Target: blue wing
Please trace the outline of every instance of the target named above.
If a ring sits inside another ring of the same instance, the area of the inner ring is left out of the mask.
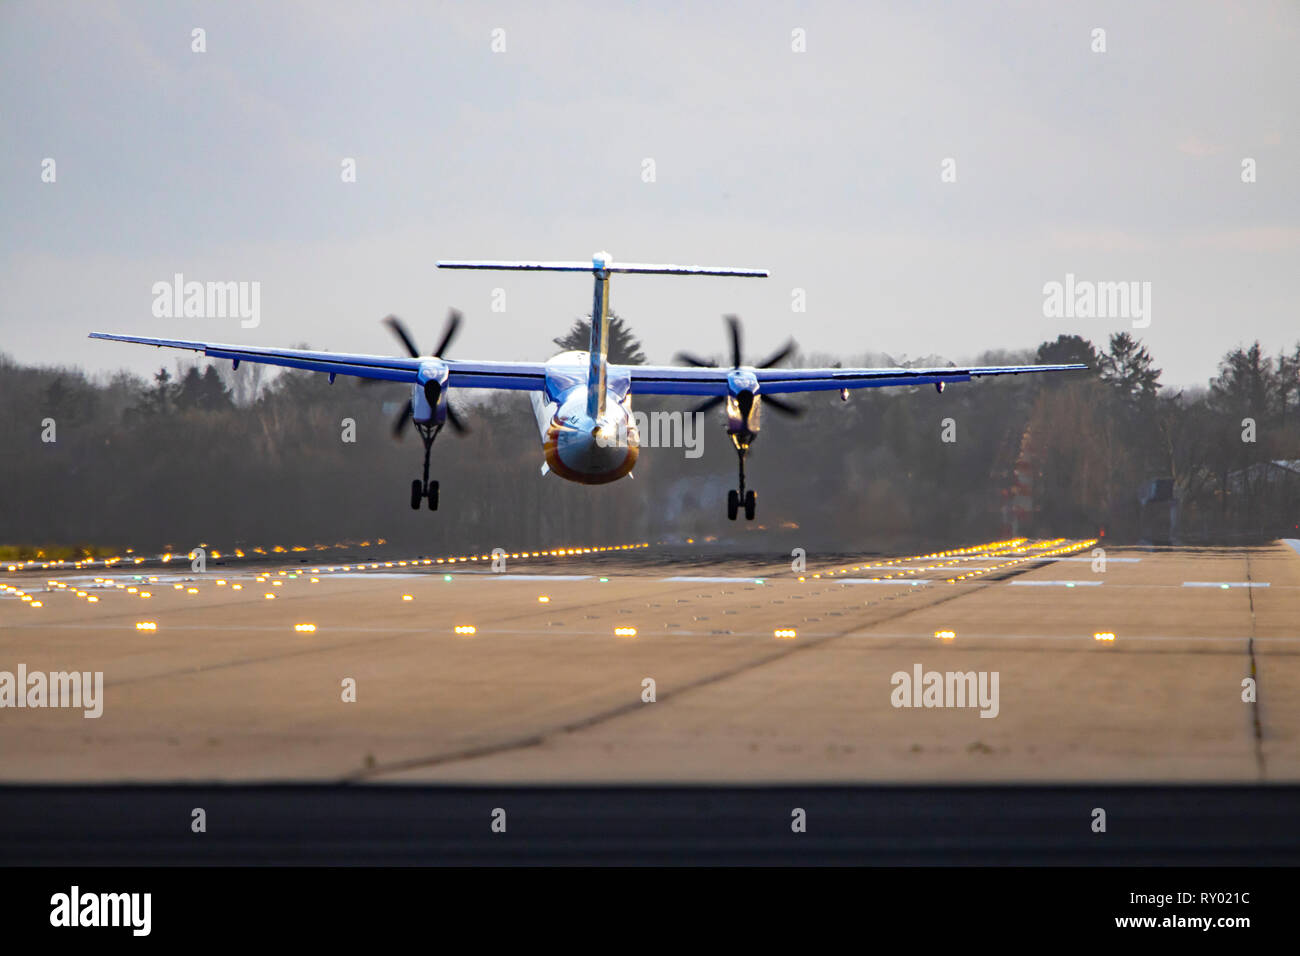
[[[1053,365],[918,368],[885,368],[759,369],[754,371],[764,394],[962,382],[978,377],[1081,370],[1089,368],[1083,364]],[[270,348],[100,333],[91,333],[91,338],[196,351],[213,358],[252,362],[356,377],[415,383],[421,359],[402,357]],[[727,368],[702,368],[667,366],[615,366],[610,372],[627,373],[632,394],[693,395],[727,395]],[[544,390],[547,367],[540,363],[447,360],[450,386],[464,388]]]
[[[754,370],[762,392],[767,394],[961,382],[979,377],[1084,370],[1089,367],[1081,364],[916,368],[841,368],[795,369],[772,368]],[[727,376],[731,369],[660,366],[625,366],[631,381],[631,392],[635,394],[692,395],[727,395]]]
[[[93,332],[91,338],[197,351],[212,358],[251,362],[372,379],[411,383],[416,381],[421,359],[414,358],[257,347],[170,339],[161,339]],[[539,390],[544,387],[545,371],[543,364],[532,363],[458,361],[444,358],[449,371],[449,383],[452,387],[528,390]]]

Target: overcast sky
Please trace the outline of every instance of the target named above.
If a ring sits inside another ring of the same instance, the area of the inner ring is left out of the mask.
[[[624,260],[769,267],[770,280],[617,277],[611,304],[634,325],[652,361],[668,362],[675,351],[721,352],[724,311],[742,315],[753,359],[793,334],[808,353],[974,356],[986,348],[1027,348],[1067,331],[1101,342],[1129,320],[1044,318],[1044,283],[1066,279],[1151,282],[1151,323],[1141,334],[1172,385],[1204,383],[1223,351],[1258,338],[1271,353],[1300,340],[1294,288],[1300,278],[1299,3],[1188,3],[519,3],[9,3],[0,4],[0,350],[22,361],[146,372],[174,359],[151,349],[85,339],[94,330],[257,344],[389,353],[394,345],[377,320],[395,311],[430,349],[451,304],[468,319],[451,357],[538,360],[554,352],[549,341],[589,308],[590,282],[581,276],[438,273],[436,258],[585,258],[601,248]],[[261,325],[247,330],[235,318],[154,318],[152,285],[177,273],[193,280],[261,282]],[[1256,160],[1257,183],[1241,182],[1245,157]],[[341,181],[344,158],[356,159],[356,183]],[[954,158],[957,182],[941,182],[942,162]],[[206,53],[191,51],[195,27],[206,31]],[[55,159],[56,182],[41,182],[44,159]],[[492,312],[492,289],[505,289],[505,312]],[[795,288],[806,290],[806,312],[791,311]],[[1105,53],[1094,52],[1093,29],[1105,29]],[[806,53],[792,50],[794,30],[804,30]]]

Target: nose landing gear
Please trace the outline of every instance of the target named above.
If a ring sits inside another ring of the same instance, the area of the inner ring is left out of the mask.
[[[416,421],[415,425],[424,444],[423,479],[414,479],[411,484],[410,504],[413,510],[419,510],[422,501],[427,501],[429,510],[437,511],[439,502],[439,481],[429,481],[429,468],[431,449],[434,441],[442,426],[435,424],[423,424]]]
[[[728,520],[736,520],[739,512],[743,508],[746,520],[753,520],[756,512],[756,493],[752,490],[745,491],[745,467],[746,455],[749,447],[747,442],[743,443],[736,441],[739,464],[739,490],[733,489],[728,492],[727,510]]]

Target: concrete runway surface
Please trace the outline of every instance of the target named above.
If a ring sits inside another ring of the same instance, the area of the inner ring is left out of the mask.
[[[0,708],[0,780],[7,782],[210,781],[340,781],[496,783],[805,782],[1247,782],[1300,780],[1300,553],[1286,543],[1250,548],[1157,549],[1107,548],[1105,572],[1096,570],[1090,541],[964,543],[942,553],[889,556],[807,556],[807,569],[793,570],[788,557],[744,558],[660,547],[508,560],[505,573],[492,573],[488,561],[374,561],[361,565],[274,564],[214,566],[193,574],[186,564],[0,571],[0,684],[6,672],[103,671],[103,716],[88,720],[80,708]],[[916,673],[997,673],[996,717],[980,717],[980,707],[899,707],[894,675]],[[1257,703],[1242,701],[1246,678],[1255,680]],[[348,680],[355,681],[355,702],[343,700]]]

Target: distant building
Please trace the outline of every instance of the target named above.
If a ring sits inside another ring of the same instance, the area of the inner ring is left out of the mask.
[[[1257,494],[1266,489],[1271,492],[1300,489],[1300,459],[1266,461],[1229,473],[1227,477],[1226,486],[1229,494]]]
[[[1224,482],[1226,511],[1237,526],[1253,534],[1269,537],[1277,535],[1293,536],[1300,527],[1300,458],[1265,461],[1228,473]]]
[[[1140,509],[1140,538],[1154,544],[1172,544],[1177,536],[1179,503],[1175,493],[1175,480],[1171,477],[1156,477],[1143,482],[1138,494]]]

